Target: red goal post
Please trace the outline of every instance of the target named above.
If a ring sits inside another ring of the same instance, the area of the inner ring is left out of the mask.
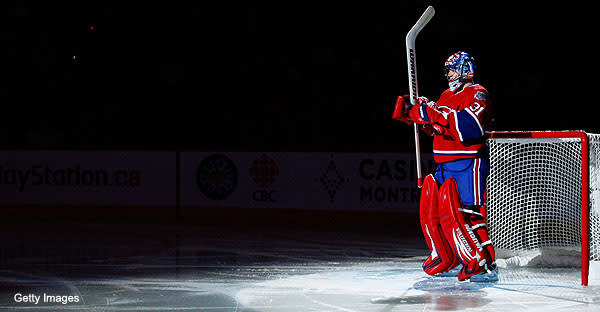
[[[581,267],[581,285],[587,285],[590,274],[590,261],[600,261],[600,235],[599,200],[595,200],[600,191],[600,171],[596,172],[597,165],[600,161],[600,135],[590,134],[583,131],[520,131],[518,132],[493,132],[489,134],[488,142],[490,157],[490,174],[488,178],[487,193],[488,226],[499,255],[503,257],[518,257],[513,262],[526,263],[534,261],[537,265],[564,253],[572,253],[579,254]]]

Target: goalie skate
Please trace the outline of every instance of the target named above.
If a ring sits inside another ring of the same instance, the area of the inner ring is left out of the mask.
[[[472,282],[494,282],[498,281],[498,269],[496,264],[493,262],[490,266],[486,265],[486,269],[482,272],[476,275],[471,276],[469,280]]]

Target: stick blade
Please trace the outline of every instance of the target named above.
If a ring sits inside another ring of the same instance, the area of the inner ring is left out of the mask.
[[[427,24],[433,17],[435,14],[435,10],[433,6],[428,6],[427,8],[408,33],[406,37],[406,42],[413,41],[413,43],[415,39],[418,34]]]

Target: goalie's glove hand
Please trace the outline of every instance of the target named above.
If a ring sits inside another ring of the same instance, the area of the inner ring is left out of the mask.
[[[398,96],[396,102],[395,107],[392,118],[396,120],[398,120],[408,125],[412,125],[413,121],[409,119],[408,113],[412,107],[412,104],[411,104],[409,95],[406,95],[402,96]]]
[[[418,124],[437,124],[444,127],[448,124],[447,116],[448,114],[438,109],[434,101],[423,103],[420,100],[420,104],[415,106],[410,109],[409,114],[409,119]]]
[[[411,103],[409,95],[405,95],[401,96],[398,96],[396,102],[394,112],[392,118],[403,122],[408,125],[412,125],[414,123],[409,116],[409,111],[415,106]],[[418,97],[419,105],[430,101],[425,97]]]

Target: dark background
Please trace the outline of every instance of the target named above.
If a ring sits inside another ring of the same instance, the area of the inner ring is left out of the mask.
[[[417,39],[420,94],[436,99],[447,86],[442,72],[444,59],[458,50],[468,50],[476,59],[476,81],[488,88],[496,111],[496,128],[500,130],[549,130],[584,129],[590,132],[600,132],[595,116],[596,25],[589,8],[576,2],[523,6],[522,2],[447,1],[339,2],[275,1],[221,2],[162,1],[158,3],[121,1],[38,2],[14,1],[2,3],[0,29],[0,147],[7,148],[179,148],[238,150],[289,150],[412,151],[412,129],[391,119],[396,95],[408,93],[404,36],[428,5],[435,5],[436,15]]]

